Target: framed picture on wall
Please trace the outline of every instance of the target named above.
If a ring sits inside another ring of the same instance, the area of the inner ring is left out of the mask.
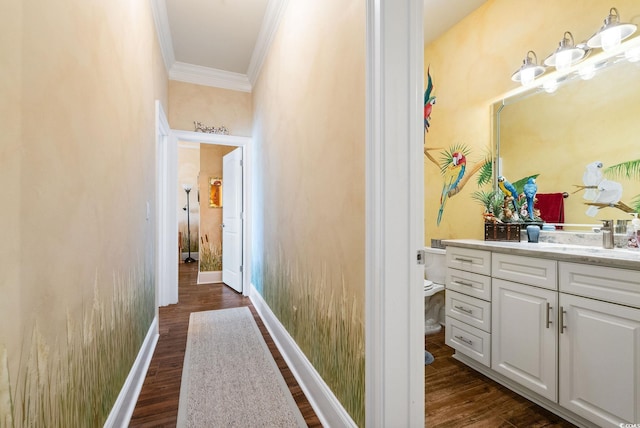
[[[215,208],[222,208],[222,178],[218,177],[209,177],[209,201],[210,207]]]

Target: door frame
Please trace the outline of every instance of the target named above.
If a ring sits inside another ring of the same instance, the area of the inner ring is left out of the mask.
[[[417,264],[417,251],[424,248],[424,128],[422,116],[424,81],[423,0],[366,0],[366,7],[366,233],[365,278],[365,415],[367,427],[391,426],[424,427],[424,302],[422,282],[425,267]]]
[[[167,250],[159,253],[158,270],[167,269],[175,269],[175,275],[171,272],[159,278],[158,294],[161,298],[158,303],[162,306],[178,302],[178,287],[177,262],[178,246],[177,237],[176,196],[171,197],[177,187],[177,151],[178,141],[239,147],[242,148],[243,162],[243,223],[242,227],[243,237],[242,241],[243,251],[242,261],[243,265],[242,279],[243,283],[243,295],[248,296],[251,273],[251,230],[250,226],[251,212],[251,181],[252,177],[250,152],[249,147],[252,138],[236,136],[170,129],[164,143],[164,151],[167,155],[158,157],[158,193],[167,197],[158,197],[159,211],[159,218],[164,218],[165,227],[161,227],[160,222],[157,228],[159,247]],[[175,229],[175,234],[170,233],[171,224]]]

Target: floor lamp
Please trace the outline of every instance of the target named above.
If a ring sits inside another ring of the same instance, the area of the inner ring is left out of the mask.
[[[187,214],[187,223],[188,253],[188,257],[184,259],[184,263],[192,263],[197,261],[191,257],[190,238],[190,211],[189,196],[191,189],[191,185],[183,184],[183,189],[185,190],[187,197],[187,204],[186,208]]]

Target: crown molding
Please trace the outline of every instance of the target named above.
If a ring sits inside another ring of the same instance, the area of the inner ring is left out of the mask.
[[[265,14],[257,39],[247,72],[248,78],[251,85],[254,86],[258,78],[265,59],[289,0],[269,0]]]
[[[169,71],[169,76],[170,80],[175,80],[207,86],[222,88],[245,92],[251,92],[252,86],[247,75],[238,73],[225,71],[208,67],[189,64],[181,62],[174,62]]]
[[[166,70],[168,73],[175,62],[175,58],[167,12],[165,0],[150,0],[151,8],[159,43]]]

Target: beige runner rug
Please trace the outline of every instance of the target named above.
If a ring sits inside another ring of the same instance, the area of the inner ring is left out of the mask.
[[[213,427],[237,427],[241,428],[264,427],[306,427],[304,420],[263,338],[250,310],[246,307],[192,313],[190,318],[180,394],[177,426],[194,428]]]

